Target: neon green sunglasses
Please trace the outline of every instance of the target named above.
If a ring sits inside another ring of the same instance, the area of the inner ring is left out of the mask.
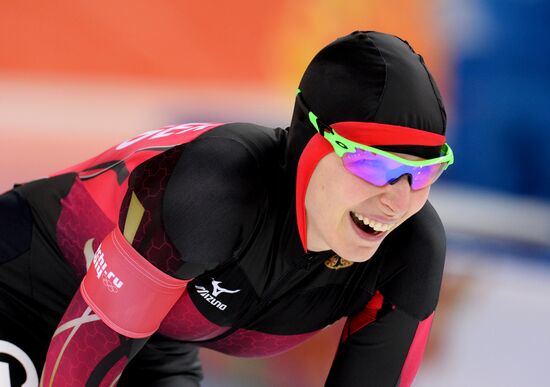
[[[332,146],[336,154],[341,158],[346,169],[353,174],[374,185],[381,186],[394,183],[404,175],[408,176],[412,190],[420,190],[434,183],[448,166],[454,163],[454,156],[451,148],[446,142],[441,149],[442,156],[426,160],[410,160],[380,149],[352,141],[340,135],[330,126],[322,122],[308,107],[298,88],[297,95],[300,106],[308,116],[309,120],[315,128]]]

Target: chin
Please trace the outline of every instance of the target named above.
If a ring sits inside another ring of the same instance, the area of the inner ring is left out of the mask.
[[[359,247],[352,249],[346,249],[340,253],[341,252],[335,251],[336,255],[337,254],[342,258],[348,261],[359,263],[368,261],[372,258],[378,249],[379,245],[375,247]]]

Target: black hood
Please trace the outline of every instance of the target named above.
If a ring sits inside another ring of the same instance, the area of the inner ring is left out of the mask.
[[[409,127],[444,135],[446,124],[446,114],[438,89],[421,56],[417,54],[407,42],[395,36],[373,31],[364,32],[358,31],[338,39],[321,50],[313,59],[305,71],[299,86],[304,100],[312,111],[326,124],[348,121],[371,122]],[[306,144],[316,132],[298,103],[296,102],[289,132],[289,153],[286,160],[295,166]],[[432,158],[440,155],[440,147],[413,146],[405,144],[397,144],[378,148],[411,154],[426,158]]]
[[[358,31],[337,40],[321,50],[313,59],[305,71],[299,86],[302,102],[326,124],[357,122],[384,124],[417,129],[441,135],[445,134],[446,116],[439,92],[420,55],[416,54],[408,43],[397,37],[377,32],[362,32]],[[319,136],[313,136],[318,132],[310,122],[306,111],[297,98],[290,127],[287,134],[285,157],[286,178],[290,179],[289,186],[295,188],[295,206],[298,228],[302,244],[307,249],[307,230],[305,204],[305,196],[309,180],[319,160],[333,150],[329,143]],[[429,159],[440,155],[441,146],[412,145],[391,140],[385,145],[376,147],[391,151],[410,154]]]

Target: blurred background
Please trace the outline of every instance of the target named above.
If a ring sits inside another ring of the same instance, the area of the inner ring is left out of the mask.
[[[172,123],[211,121],[249,121],[270,126],[288,126],[296,87],[309,60],[324,44],[355,30],[380,30],[404,37],[424,57],[442,92],[449,118],[448,139],[455,151],[456,162],[433,189],[431,198],[446,226],[449,235],[447,264],[441,298],[425,359],[414,386],[548,386],[547,365],[550,353],[550,169],[544,162],[550,160],[550,34],[550,2],[541,0],[334,0],[274,1],[241,0],[212,2],[119,0],[115,1],[0,1],[0,193],[17,183],[35,179],[90,157],[138,133]],[[330,366],[342,326],[339,322],[288,354],[261,360],[235,359],[204,350],[202,354],[206,375],[204,386],[321,386]]]

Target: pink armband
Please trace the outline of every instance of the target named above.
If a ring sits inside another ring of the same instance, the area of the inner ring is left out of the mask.
[[[80,287],[81,294],[86,302],[105,324],[118,333],[131,338],[142,338],[152,335],[159,327],[161,322],[172,307],[185,290],[188,280],[182,280],[171,277],[154,266],[144,258],[130,245],[117,227],[107,235],[98,248]]]

